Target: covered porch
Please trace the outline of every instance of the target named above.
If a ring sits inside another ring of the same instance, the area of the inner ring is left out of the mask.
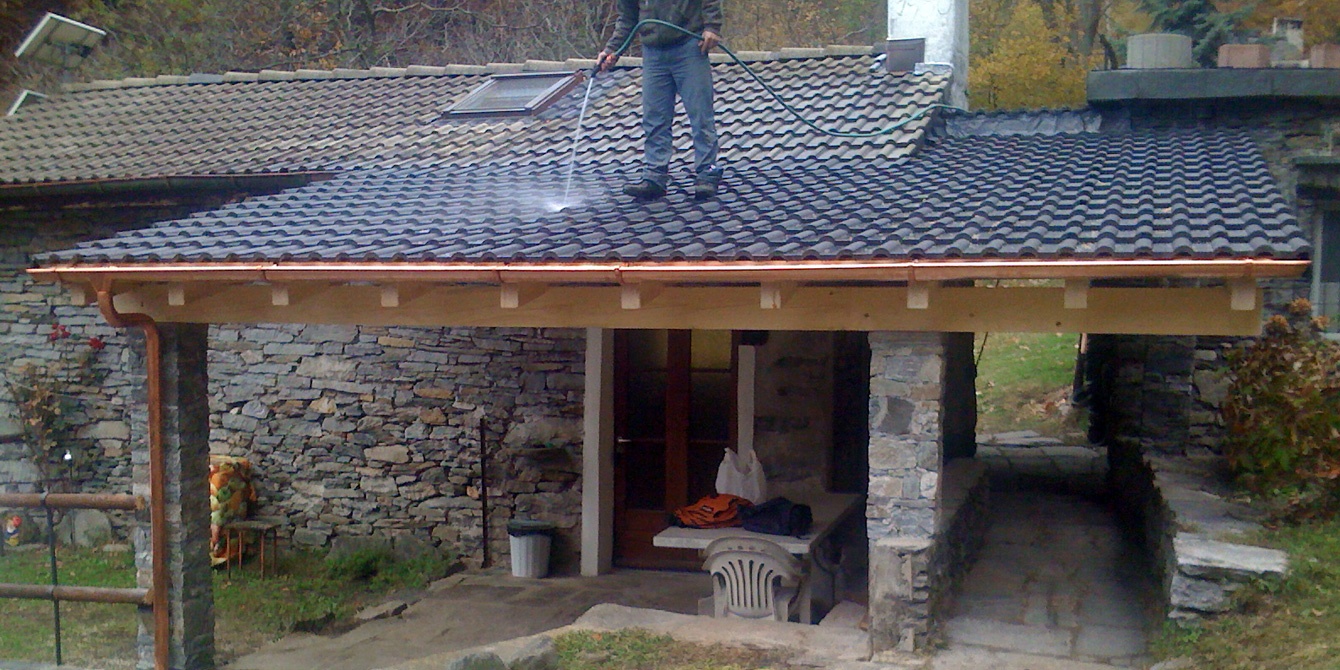
[[[1285,262],[1216,262],[1155,263],[875,264],[830,264],[825,269],[782,266],[634,266],[569,268],[409,268],[390,266],[51,266],[32,273],[70,285],[77,301],[97,302],[111,322],[156,328],[161,365],[149,373],[161,379],[167,487],[165,505],[172,573],[168,595],[173,615],[172,653],[186,667],[208,667],[212,634],[203,493],[180,483],[202,478],[208,453],[207,328],[210,323],[324,323],[369,325],[583,327],[585,338],[579,563],[582,575],[606,574],[619,558],[618,499],[618,338],[630,332],[681,332],[729,342],[735,406],[729,445],[751,438],[762,455],[771,447],[760,433],[760,401],[778,416],[795,416],[775,384],[781,367],[817,357],[826,360],[831,407],[820,408],[801,432],[815,427],[812,435],[774,435],[777,460],[795,459],[771,491],[803,498],[803,491],[842,488],[866,494],[861,546],[852,549],[868,585],[871,637],[876,650],[917,647],[929,633],[932,603],[945,585],[936,564],[949,542],[942,506],[945,465],[952,457],[972,454],[971,408],[954,399],[971,398],[971,331],[1037,331],[1252,334],[1260,318],[1254,278],[1291,274],[1302,266]],[[1140,273],[1201,279],[1190,288],[1108,288],[1091,284]],[[766,344],[745,344],[742,331],[768,331]],[[1002,276],[1039,280],[987,285]],[[147,526],[136,542],[149,543]]]

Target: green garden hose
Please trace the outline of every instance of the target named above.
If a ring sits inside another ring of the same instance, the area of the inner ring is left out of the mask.
[[[782,95],[767,83],[733,52],[723,44],[718,44],[720,48],[738,64],[778,102],[789,112],[807,126],[826,135],[842,138],[870,138],[892,133],[938,108],[960,110],[961,108],[943,104],[931,104],[917,111],[907,118],[878,130],[867,132],[846,132],[827,129],[819,126],[803,116],[801,112],[785,100]],[[676,30],[691,38],[701,40],[704,36],[692,32],[682,27],[666,21],[655,19],[643,19],[633,26],[624,42],[612,55],[616,56],[621,55],[629,48],[638,30],[645,25],[660,25]],[[600,66],[599,62],[596,67],[597,72]]]

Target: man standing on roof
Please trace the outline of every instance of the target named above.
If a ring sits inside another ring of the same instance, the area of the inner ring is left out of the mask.
[[[617,52],[640,19],[656,19],[676,25],[703,37],[700,41],[666,26],[653,24],[644,26],[637,31],[643,47],[642,78],[644,149],[644,166],[641,180],[624,186],[623,192],[640,200],[652,200],[664,196],[669,178],[669,164],[673,153],[672,128],[676,95],[682,100],[691,124],[695,159],[694,197],[700,201],[716,196],[723,170],[717,165],[718,144],[713,115],[712,78],[708,52],[719,43],[722,20],[721,0],[616,0],[619,12],[614,34],[597,58],[598,69],[603,71],[615,65],[619,57]]]

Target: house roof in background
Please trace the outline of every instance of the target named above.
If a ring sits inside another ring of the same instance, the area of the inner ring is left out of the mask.
[[[572,262],[777,261],[1073,259],[1306,259],[1310,244],[1250,136],[1236,131],[1179,130],[1142,132],[970,137],[937,141],[913,157],[874,161],[839,158],[795,158],[740,166],[729,173],[720,198],[700,204],[678,190],[660,202],[638,203],[616,192],[618,180],[605,177],[628,169],[618,163],[582,165],[573,184],[573,206],[558,211],[564,188],[564,172],[542,165],[527,169],[485,163],[461,170],[350,170],[330,179],[46,255],[45,264],[105,264],[262,262],[555,263]]]
[[[585,84],[532,118],[453,119],[441,112],[491,77],[489,67],[438,68],[273,72],[95,82],[29,106],[16,116],[0,119],[0,187],[38,183],[193,176],[363,170],[446,170],[477,166],[500,172],[556,166],[567,161]],[[853,131],[871,131],[905,119],[943,98],[948,79],[939,75],[890,74],[879,67],[869,47],[834,47],[750,55],[752,67],[792,103],[821,124]],[[803,158],[818,152],[837,158],[898,157],[914,151],[930,118],[923,117],[884,137],[836,141],[808,128],[789,115],[732,61],[714,64],[717,122],[723,156],[738,164]],[[641,157],[639,68],[621,67],[595,78],[578,159],[610,166],[636,165]],[[589,68],[587,61],[493,66],[493,73]],[[678,124],[676,142],[681,147],[688,141],[688,124]]]

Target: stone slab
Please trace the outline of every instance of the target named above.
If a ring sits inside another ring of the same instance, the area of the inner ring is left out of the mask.
[[[935,656],[928,665],[929,670],[1116,670],[1120,666],[1035,655],[1031,654],[964,647],[949,649]]]
[[[594,606],[568,628],[576,630],[593,630],[604,631],[640,628],[667,635],[679,640],[704,644],[719,644],[767,649],[795,649],[804,651],[803,659],[818,659],[829,662],[864,661],[870,657],[869,637],[866,632],[844,627],[825,627],[782,622],[735,619],[718,619],[609,604]]]
[[[1287,572],[1288,564],[1287,554],[1278,550],[1223,542],[1195,533],[1180,533],[1173,539],[1179,569],[1191,575],[1223,575],[1236,574],[1256,576],[1281,575]]]
[[[1106,660],[1117,658],[1137,656],[1147,651],[1146,635],[1139,629],[1094,625],[1080,627],[1075,643],[1075,653],[1080,656]]]
[[[947,622],[945,629],[951,643],[1048,656],[1064,657],[1071,653],[1071,633],[1067,630],[1038,626],[1017,625],[991,620],[958,617]]]

